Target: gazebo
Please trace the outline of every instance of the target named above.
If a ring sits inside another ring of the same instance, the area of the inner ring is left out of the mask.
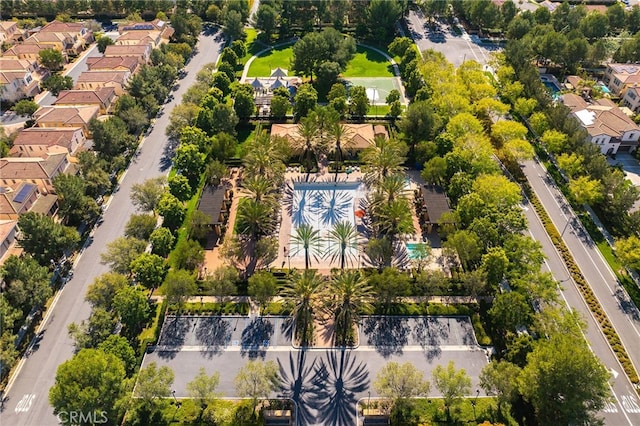
[[[251,86],[253,87],[254,91],[259,91],[257,90],[263,89],[264,86],[263,85],[259,80],[257,77],[251,82]]]
[[[288,71],[279,67],[271,71],[271,75],[269,76],[272,78],[283,78],[288,76]]]
[[[271,90],[273,91],[274,90],[281,87],[287,87],[287,85],[282,79],[278,78],[277,78],[274,83],[271,84],[270,89]]]
[[[442,215],[451,211],[448,198],[443,188],[437,185],[423,185],[420,189],[423,204],[422,211],[422,216],[427,226],[427,232],[430,233],[434,225],[438,225],[442,223]]]
[[[198,203],[197,210],[203,213],[209,217],[208,227],[214,234],[214,241],[216,241],[222,232],[221,228],[225,221],[228,213],[229,191],[225,187],[208,185],[204,187]]]

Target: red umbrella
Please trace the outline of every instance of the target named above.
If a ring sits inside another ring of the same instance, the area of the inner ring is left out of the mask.
[[[360,218],[363,218],[365,216],[365,212],[363,210],[359,209],[360,210],[356,210],[354,214],[356,214],[354,215]]]

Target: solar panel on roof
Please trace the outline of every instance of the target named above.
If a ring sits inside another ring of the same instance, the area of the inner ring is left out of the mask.
[[[24,185],[18,192],[15,196],[13,200],[16,203],[22,203],[24,202],[31,191],[33,186],[31,185]]]

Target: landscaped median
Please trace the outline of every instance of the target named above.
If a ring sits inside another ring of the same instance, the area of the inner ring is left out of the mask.
[[[525,179],[519,179],[530,201],[544,226],[547,233],[558,251],[561,255],[572,277],[594,317],[598,322],[605,336],[623,368],[630,381],[636,385],[636,390],[640,395],[640,390],[638,387],[640,380],[636,371],[618,335],[577,265],[576,265],[570,252],[557,229],[551,220],[543,206],[537,197],[531,190]]]

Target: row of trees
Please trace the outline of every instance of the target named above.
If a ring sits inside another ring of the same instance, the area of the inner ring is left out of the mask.
[[[423,60],[415,63],[421,78],[412,103],[398,123],[401,136],[408,144],[410,157],[425,165],[422,174],[426,181],[444,186],[453,206],[453,212],[442,217],[439,232],[445,239],[443,243],[444,252],[460,266],[469,281],[497,293],[488,316],[488,325],[500,360],[517,365],[536,386],[527,386],[512,377],[509,382],[523,384],[515,386],[512,401],[523,400],[532,405],[542,423],[552,421],[546,416],[551,412],[569,422],[573,418],[589,418],[606,400],[606,370],[588,350],[578,330],[583,325],[576,325],[575,315],[563,311],[557,303],[556,283],[550,275],[539,273],[544,257],[539,244],[522,234],[527,225],[519,207],[521,196],[519,187],[502,176],[494,158],[494,152],[504,159],[515,163],[533,156],[533,150],[526,140],[527,129],[518,123],[497,118],[512,109],[529,114],[539,103],[525,97],[521,84],[513,79],[495,88],[477,63],[468,61],[456,70],[438,52],[426,51]],[[557,359],[569,356],[571,344],[579,348],[582,363],[574,372],[597,365],[598,379],[585,389],[595,395],[596,406],[583,406],[586,396],[573,393],[571,402],[549,402],[545,392],[566,391],[572,384],[559,375],[547,383],[537,376],[551,352],[550,345],[565,350]],[[405,54],[412,46],[398,38],[393,47],[400,54]],[[510,292],[498,292],[498,286],[504,279],[510,284]],[[529,335],[516,332],[525,328],[537,336],[549,336],[545,339],[535,340]],[[509,410],[504,410],[501,415],[509,417]]]

